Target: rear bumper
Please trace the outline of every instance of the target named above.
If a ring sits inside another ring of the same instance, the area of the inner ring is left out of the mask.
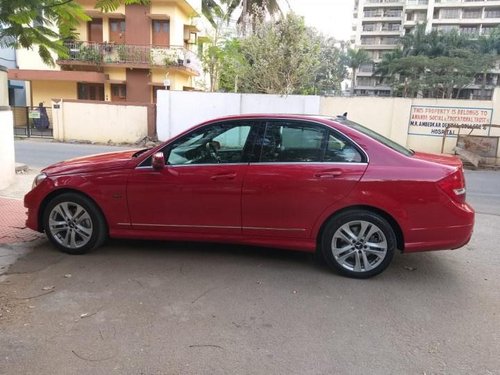
[[[473,225],[466,225],[464,226],[449,227],[443,228],[419,229],[416,236],[430,239],[422,242],[414,242],[406,243],[405,246],[404,252],[411,253],[409,252],[430,251],[456,249],[463,247],[470,241],[473,231]]]
[[[456,223],[447,226],[427,228],[415,228],[410,231],[408,237],[410,241],[406,242],[404,252],[412,252],[427,251],[444,250],[457,249],[466,245],[470,240],[472,236],[474,225],[475,213],[472,207],[467,204],[462,204],[461,223]]]

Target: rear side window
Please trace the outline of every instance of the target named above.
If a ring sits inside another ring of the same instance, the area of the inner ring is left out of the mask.
[[[312,124],[297,122],[272,122],[267,124],[262,143],[261,162],[318,162],[322,161],[326,133],[326,129]]]
[[[366,162],[366,158],[352,142],[347,138],[336,132],[326,127],[319,124],[296,121],[273,121],[267,123],[264,134],[259,143],[261,147],[261,154],[260,161],[265,163],[328,162]]]
[[[339,134],[332,131],[330,131],[328,135],[328,139],[325,153],[323,161],[326,162],[366,162],[364,155],[358,149],[354,144],[345,137],[343,137]]]
[[[409,156],[413,156],[414,152],[384,136],[370,129],[369,129],[362,125],[352,121],[345,119],[336,118],[332,120],[348,126],[374,139],[388,147],[404,155]]]

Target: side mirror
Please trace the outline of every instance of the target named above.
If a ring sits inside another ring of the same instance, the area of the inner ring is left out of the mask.
[[[165,168],[165,158],[163,153],[161,152],[156,152],[152,157],[152,166],[154,170],[161,170]]]

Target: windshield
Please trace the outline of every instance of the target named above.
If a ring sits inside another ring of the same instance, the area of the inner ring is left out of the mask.
[[[376,140],[390,148],[394,150],[407,156],[413,156],[414,152],[384,136],[355,122],[342,118],[343,119],[337,118],[332,120],[339,122],[352,128]]]
[[[134,158],[135,158],[147,151],[151,149],[152,148],[144,148],[146,149],[142,149],[136,152],[131,156]]]

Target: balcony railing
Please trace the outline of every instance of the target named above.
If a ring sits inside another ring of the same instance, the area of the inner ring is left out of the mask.
[[[171,67],[184,69],[197,75],[202,74],[202,68],[201,63],[197,55],[193,52],[183,47],[175,47],[133,45],[106,43],[82,42],[78,41],[76,42],[65,43],[70,53],[67,57],[57,60],[59,64],[76,62],[88,65],[124,65],[143,66],[147,67],[152,66],[171,68]]]
[[[428,4],[428,0],[407,0],[407,5],[426,5]]]

